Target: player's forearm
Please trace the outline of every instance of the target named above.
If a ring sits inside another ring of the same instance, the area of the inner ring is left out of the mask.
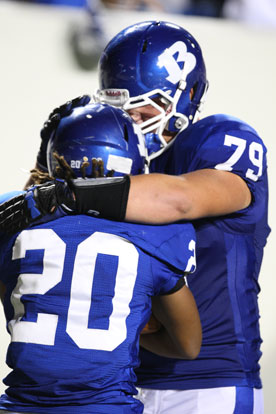
[[[131,176],[131,181],[126,212],[126,221],[141,222],[155,224],[160,224],[173,222],[181,220],[188,212],[191,206],[191,204],[183,191],[183,178],[180,176],[173,176],[162,174],[151,174],[147,175]]]
[[[154,174],[108,178],[87,180],[80,182],[74,179],[69,188],[73,188],[73,195],[68,190],[68,185],[56,180],[52,186],[52,199],[55,200],[56,206],[62,205],[79,214],[85,214],[91,210],[97,212],[99,217],[121,221],[125,220],[135,222],[154,224],[163,224],[183,220],[193,220],[203,217],[225,215],[245,208],[250,204],[251,194],[244,180],[235,174],[223,171],[209,170],[201,170],[178,176],[173,176],[162,174]],[[25,203],[22,207],[23,212],[20,226],[14,226],[10,219],[12,213],[18,211],[18,206],[16,202],[8,205],[2,204],[2,212],[8,210],[7,220],[2,221],[1,231],[22,230],[22,225],[27,227]],[[40,210],[36,198],[32,196],[35,205],[42,215],[45,214],[44,208]],[[37,200],[39,193],[44,194],[44,190],[42,185],[37,191]],[[32,212],[27,201],[27,209],[31,214],[33,221]],[[73,198],[75,202],[74,211],[71,206]],[[49,185],[46,192],[49,194]]]
[[[199,352],[197,348],[193,348],[189,346],[185,349],[179,346],[173,341],[168,333],[163,326],[159,331],[154,333],[148,334],[144,334],[140,336],[140,346],[141,346],[149,351],[161,356],[169,358],[189,359],[193,359],[197,357],[198,353]]]
[[[126,220],[140,222],[158,224],[168,223],[181,220],[192,220],[209,216],[216,216],[228,214],[245,208],[251,203],[251,195],[246,183],[243,179],[235,174],[229,172],[208,169],[196,171],[178,176],[173,176],[162,174],[153,174],[131,177],[131,182],[126,213]]]

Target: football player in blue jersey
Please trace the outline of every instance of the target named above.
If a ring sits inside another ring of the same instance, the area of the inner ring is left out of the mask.
[[[124,182],[113,201],[112,210],[116,205],[117,217],[130,221],[159,224],[182,220],[194,220],[197,237],[197,271],[187,279],[198,305],[203,331],[203,341],[201,351],[197,359],[190,361],[161,358],[141,348],[142,364],[137,371],[141,397],[145,403],[144,413],[197,414],[221,413],[263,414],[262,382],[260,376],[261,339],[259,325],[258,295],[260,290],[258,282],[264,247],[270,230],[267,221],[268,195],[266,149],[257,132],[248,124],[231,116],[220,114],[207,117],[199,120],[198,115],[204,101],[208,85],[205,66],[200,46],[194,37],[178,25],[157,21],[150,21],[136,24],[123,30],[111,40],[103,52],[99,66],[100,89],[96,94],[96,100],[124,107],[139,125],[145,134],[150,160],[150,174],[130,177],[130,188]],[[51,128],[70,107],[70,103],[56,110],[47,123],[42,133],[43,139],[39,160],[43,163],[43,146],[51,134]],[[78,205],[92,210],[98,193],[97,187],[89,188],[77,194]],[[106,210],[104,200],[111,190],[107,181],[105,188],[101,193],[99,209],[104,217],[112,213]],[[9,228],[11,221],[8,206],[2,206],[2,228]],[[128,192],[127,198],[121,196],[124,189]],[[86,98],[80,97],[81,104]]]
[[[190,223],[154,226],[111,221],[83,215],[65,215],[53,221],[44,220],[13,235],[2,235],[0,245],[0,290],[11,340],[7,354],[7,363],[12,370],[4,380],[8,388],[0,400],[0,412],[63,413],[106,413],[143,413],[143,404],[132,395],[138,394],[134,385],[136,378],[134,371],[138,364],[139,336],[151,313],[151,296],[153,309],[162,325],[158,332],[145,334],[141,338],[141,345],[161,355],[183,358],[195,358],[200,351],[201,331],[200,321],[194,299],[184,281],[184,273],[195,270],[195,231]],[[146,150],[141,132],[124,111],[104,104],[95,104],[75,109],[70,116],[63,118],[48,145],[48,166],[50,174],[61,184],[63,178],[86,177],[99,175],[112,176],[109,180],[115,185],[122,180],[125,174],[143,173]],[[75,178],[78,186],[89,179]],[[40,181],[50,179],[39,174]]]
[[[267,220],[268,188],[267,177],[266,148],[255,130],[244,122],[231,116],[220,114],[198,119],[208,86],[205,65],[200,46],[194,37],[182,28],[174,24],[162,22],[143,22],[124,30],[112,39],[103,52],[99,66],[100,91],[96,94],[99,100],[117,103],[125,107],[140,126],[146,137],[151,160],[150,169],[152,173],[145,177],[132,177],[125,219],[151,223],[161,223],[182,219],[194,220],[197,237],[197,256],[198,266],[195,274],[187,279],[198,306],[203,328],[203,344],[198,358],[193,361],[180,361],[164,359],[142,349],[141,354],[142,363],[137,371],[142,400],[146,402],[144,414],[154,413],[187,414],[227,413],[244,414],[263,413],[262,388],[259,365],[261,340],[259,326],[259,313],[257,300],[259,291],[258,278],[264,248],[269,231]],[[139,196],[143,190],[143,201]]]

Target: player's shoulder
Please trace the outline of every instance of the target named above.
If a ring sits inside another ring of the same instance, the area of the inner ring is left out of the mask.
[[[254,174],[260,174],[265,169],[266,161],[266,148],[256,130],[249,124],[233,116],[222,114],[215,114],[202,119],[193,124],[181,133],[177,138],[174,150],[174,162],[172,166],[172,173],[179,174],[200,169],[206,169],[210,168],[223,169],[234,172],[245,177],[250,169],[254,168]]]
[[[78,216],[66,216],[48,223],[41,224],[35,227],[44,228],[51,228],[65,240],[77,242],[86,238],[90,234],[97,232],[104,233],[124,239],[131,243],[141,250],[141,254],[149,255],[181,270],[187,266],[187,257],[191,255],[191,241],[193,241],[192,247],[194,250],[195,238],[195,231],[193,225],[189,223],[176,223],[164,225],[152,225],[113,221],[109,220],[81,215]]]
[[[187,257],[190,257],[191,252],[194,248],[196,239],[195,232],[193,225],[189,223],[176,223],[164,225],[149,225],[129,223],[120,223],[121,228],[119,231],[122,236],[127,234],[127,238],[135,245],[141,249],[146,253],[181,270],[185,269],[187,265]]]
[[[244,146],[257,145],[262,147],[262,152],[266,153],[266,148],[262,140],[256,130],[249,124],[236,117],[224,114],[218,114],[214,115],[211,115],[198,121],[182,132],[177,138],[175,150],[175,156],[183,158],[183,154],[190,159],[199,159],[209,157],[210,161],[215,158],[219,161],[231,147],[230,151],[235,151],[236,145]],[[208,166],[201,166],[201,168],[208,168]]]
[[[206,117],[193,124],[190,132],[189,133],[194,136],[195,134],[199,140],[207,141],[210,137],[212,138],[217,137],[218,139],[223,138],[228,134],[233,134],[241,138],[248,139],[253,139],[261,142],[261,139],[257,131],[251,125],[240,119],[236,117],[230,115],[222,114],[214,114]]]
[[[70,233],[69,237],[77,239],[84,239],[90,231],[104,233],[121,238],[133,244],[136,248],[140,249],[141,253],[155,258],[160,261],[164,262],[180,270],[184,270],[187,266],[187,262],[194,250],[196,237],[194,228],[191,223],[177,223],[162,225],[153,225],[114,221],[80,215],[82,216],[67,216],[42,226],[47,226],[51,225],[58,234]]]
[[[244,128],[251,131],[255,133],[257,133],[255,129],[247,123],[239,118],[231,115],[219,113],[220,114],[213,114],[201,119],[192,125],[202,128],[233,128],[231,127],[238,128]]]

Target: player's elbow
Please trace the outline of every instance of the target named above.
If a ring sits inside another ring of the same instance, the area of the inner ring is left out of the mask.
[[[197,358],[200,352],[202,341],[202,335],[201,326],[199,325],[193,332],[189,332],[189,334],[184,334],[179,343],[178,343],[181,356],[179,357],[181,358],[191,360]]]
[[[170,205],[170,209],[171,215],[175,216],[174,217],[174,221],[177,221],[192,217],[193,207],[193,198],[183,190],[183,186],[182,185],[178,185],[171,188],[170,192],[168,192],[168,204]],[[181,183],[180,181],[179,179],[179,183]]]
[[[184,347],[181,347],[180,353],[179,357],[183,359],[193,360],[197,358],[199,354],[201,347],[201,341],[190,341],[190,343],[186,343]]]
[[[175,213],[177,218],[178,216],[178,220],[187,220],[185,219],[191,220],[197,217],[194,215],[193,206],[190,200],[186,199],[183,196],[181,199],[180,197],[178,203],[175,207]]]
[[[186,352],[186,359],[193,360],[197,358],[199,354],[201,346],[201,342],[200,344],[193,344]]]

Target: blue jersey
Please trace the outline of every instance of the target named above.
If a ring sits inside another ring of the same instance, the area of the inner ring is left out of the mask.
[[[0,278],[6,288],[4,307],[8,330],[12,338],[7,353],[7,363],[12,370],[4,380],[8,388],[0,400],[0,408],[18,412],[55,413],[94,413],[142,413],[142,404],[132,396],[137,393],[134,384],[137,379],[133,369],[138,366],[139,335],[151,314],[151,297],[169,292],[183,276],[183,270],[194,271],[195,232],[191,224],[177,224],[162,226],[150,226],[115,222],[84,216],[68,216],[29,228],[11,237],[0,238]]]
[[[261,356],[260,346],[262,342],[259,329],[259,313],[257,299],[259,291],[258,279],[265,243],[270,230],[267,223],[268,186],[267,181],[266,149],[256,131],[246,124],[234,118],[222,115],[208,117],[194,124],[178,136],[174,145],[152,164],[153,171],[177,175],[201,169],[215,169],[229,171],[239,175],[245,180],[252,194],[252,202],[248,208],[226,216],[202,219],[194,222],[197,240],[197,271],[188,277],[188,284],[195,297],[201,318],[203,333],[203,342],[200,354],[196,360],[188,361],[172,360],[159,357],[146,351],[141,350],[142,367],[137,371],[140,386],[148,388],[165,389],[193,389],[229,386],[240,386],[261,387],[259,360]]]

